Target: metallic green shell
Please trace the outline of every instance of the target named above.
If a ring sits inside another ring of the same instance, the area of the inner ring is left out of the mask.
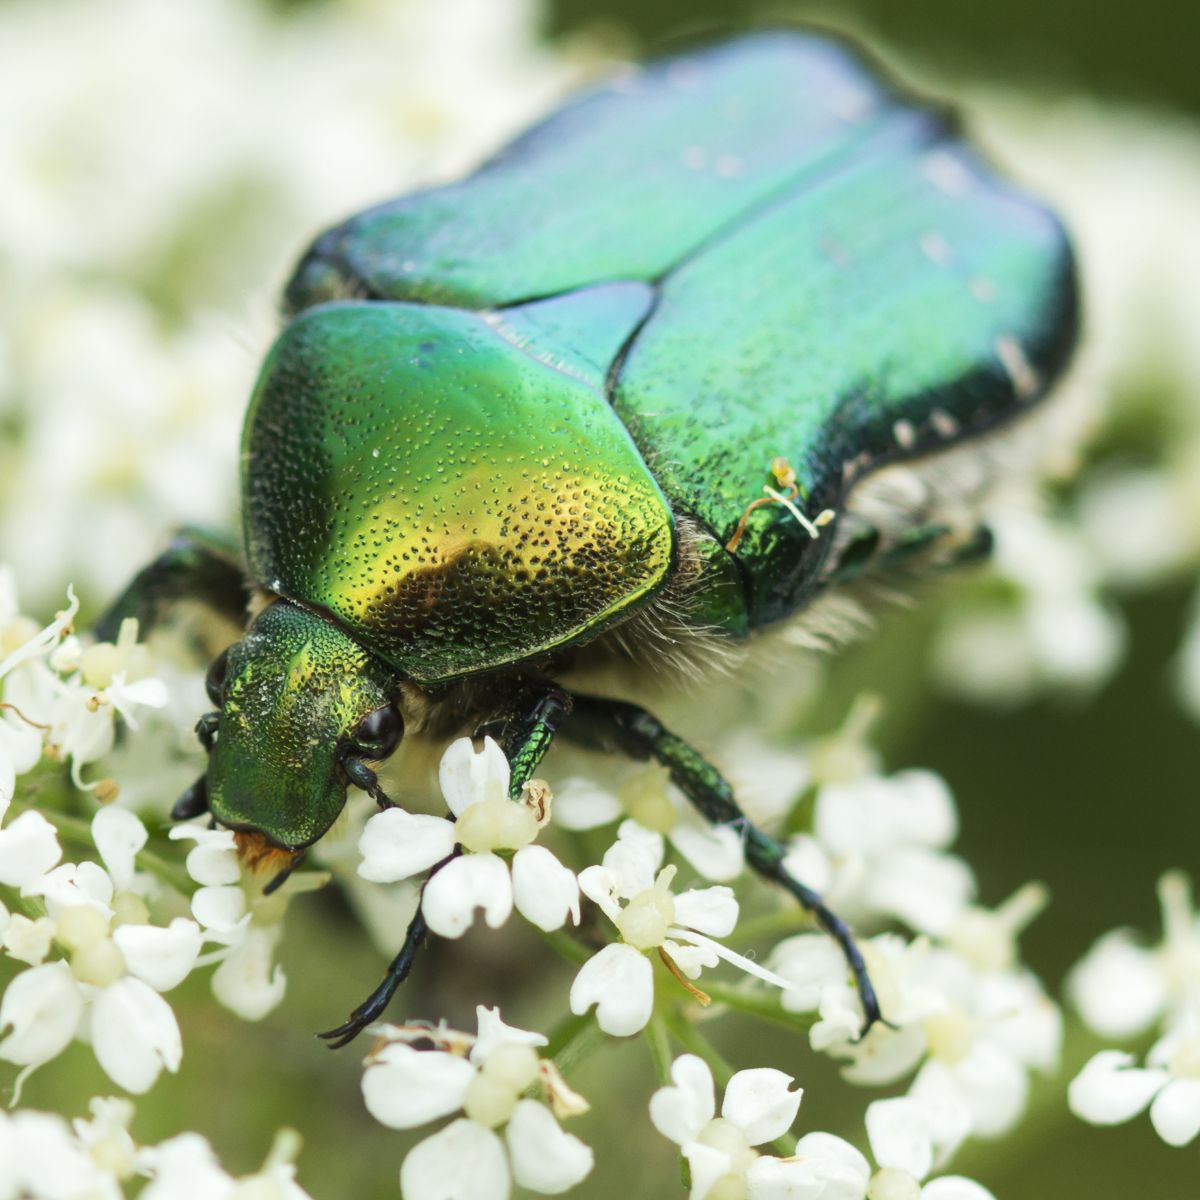
[[[267,359],[248,412],[243,445],[244,522],[249,564],[254,577],[278,594],[329,613],[362,644],[410,678],[428,684],[521,661],[598,631],[649,597],[669,575],[674,554],[672,514],[631,439],[603,395],[585,382],[589,365],[561,359],[557,368],[512,343],[481,316],[450,309],[401,304],[331,304],[312,309],[286,327]],[[627,311],[632,324],[645,302],[635,294]]]
[[[1067,239],[1051,214],[1000,180],[963,145],[944,116],[882,84],[843,44],[797,32],[756,35],[649,66],[573,101],[461,183],[397,200],[358,215],[318,239],[288,287],[294,309],[337,296],[453,305],[482,310],[497,332],[557,369],[603,388],[674,510],[698,523],[703,571],[689,617],[739,635],[803,606],[818,577],[832,530],[815,541],[782,505],[758,508],[734,554],[723,549],[781,455],[796,469],[804,509],[839,511],[853,483],[879,466],[949,446],[1016,415],[1044,393],[1068,360],[1078,318],[1073,266]],[[566,594],[580,586],[580,578],[562,574],[557,585]],[[484,650],[463,646],[456,670]],[[478,624],[466,636],[494,636]]]

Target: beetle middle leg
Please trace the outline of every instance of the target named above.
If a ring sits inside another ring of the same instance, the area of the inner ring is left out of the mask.
[[[757,873],[786,889],[837,943],[855,980],[864,1013],[863,1036],[883,1016],[863,956],[848,925],[825,905],[819,894],[795,878],[784,866],[785,846],[756,827],[737,804],[732,787],[719,771],[684,740],[669,732],[652,714],[639,706],[619,701],[587,697],[575,697],[573,719],[563,732],[578,743],[609,751],[617,751],[640,761],[652,758],[668,769],[670,777],[704,818],[714,824],[732,825],[742,833],[747,860]]]
[[[510,797],[518,798],[548,749],[559,726],[571,708],[571,697],[551,684],[521,692],[524,703],[512,706],[499,722],[491,723],[475,732],[494,731],[510,763]],[[342,1025],[318,1035],[336,1050],[349,1043],[366,1027],[381,1017],[395,993],[411,972],[416,955],[429,932],[419,903],[418,908],[407,929],[404,942],[379,985]],[[460,854],[462,850],[457,846],[453,853],[430,869],[423,888],[437,872]]]

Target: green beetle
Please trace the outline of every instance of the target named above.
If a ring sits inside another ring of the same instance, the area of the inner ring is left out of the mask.
[[[751,865],[792,892],[840,942],[859,984],[868,1025],[880,1012],[849,929],[781,865],[782,847],[744,819],[727,782],[696,752],[635,705],[567,694],[558,682],[569,669],[619,659],[645,671],[725,660],[760,630],[813,612],[850,584],[964,556],[982,543],[974,530],[946,522],[927,494],[881,510],[858,503],[861,481],[891,462],[943,457],[1029,409],[1066,366],[1076,333],[1077,299],[1070,245],[1053,215],[996,176],[959,139],[948,115],[899,92],[836,39],[772,31],[660,61],[579,96],[461,182],[404,197],[358,214],[316,239],[286,289],[291,318],[266,359],[247,414],[243,442],[244,570],[185,537],[136,580],[105,624],[185,592],[254,616],[243,638],[215,662],[208,678],[215,711],[197,727],[211,754],[206,776],[176,805],[176,816],[202,813],[296,859],[337,818],[351,782],[387,804],[373,769],[408,732],[492,731],[503,740],[518,793],[556,733],[660,763],[709,820],[740,824]],[[419,913],[384,984],[332,1037],[342,1043],[382,1012],[426,932]]]

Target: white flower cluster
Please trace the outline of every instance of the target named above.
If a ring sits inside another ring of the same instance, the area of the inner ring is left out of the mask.
[[[117,642],[84,644],[70,631],[77,601],[40,631],[17,612],[11,572],[0,567],[0,643],[7,652],[0,666],[0,884],[10,890],[7,904],[0,900],[0,946],[10,960],[27,965],[9,983],[0,1001],[0,1058],[23,1067],[24,1075],[61,1054],[75,1038],[90,1042],[100,1065],[114,1082],[133,1094],[148,1091],[162,1070],[178,1070],[183,1045],[175,1015],[163,997],[199,965],[220,962],[212,984],[218,1000],[247,1019],[259,1018],[280,1001],[286,981],[270,961],[288,896],[324,881],[319,875],[293,877],[287,888],[264,898],[261,882],[240,866],[232,832],[177,826],[171,834],[198,842],[174,880],[184,893],[164,882],[169,863],[156,873],[136,866],[149,836],[137,815],[113,803],[119,791],[111,779],[85,786],[80,770],[112,749],[118,714],[132,731],[138,706],[165,704],[166,692],[148,649],[136,641],[136,622],[125,621]],[[100,860],[64,861],[60,832],[37,806],[11,815],[17,780],[45,759],[70,763],[70,780],[107,800],[88,824],[71,830]],[[194,882],[200,884],[191,897],[191,917],[181,915]],[[204,942],[218,947],[202,956]]]
[[[40,1200],[121,1200],[127,1190],[145,1200],[306,1200],[308,1195],[295,1181],[292,1161],[300,1148],[295,1135],[283,1130],[261,1170],[238,1180],[221,1167],[209,1143],[197,1133],[184,1133],[156,1145],[138,1146],[128,1131],[135,1110],[128,1100],[95,1097],[90,1103],[90,1119],[68,1122],[56,1114],[27,1110],[0,1113],[0,1198],[36,1197]]]
[[[782,1139],[796,1119],[803,1092],[788,1090],[794,1080],[776,1069],[761,1068],[738,1071],[728,1080],[719,1118],[716,1114],[713,1077],[707,1063],[692,1054],[677,1058],[671,1067],[672,1084],[657,1091],[650,1101],[650,1118],[660,1133],[679,1145],[691,1179],[690,1200],[785,1200],[994,1200],[984,1187],[960,1176],[943,1177],[922,1184],[934,1166],[934,1139],[928,1116],[911,1099],[877,1100],[867,1107],[866,1124],[871,1150],[879,1166],[873,1171],[866,1157],[845,1139],[826,1133],[808,1133],[799,1139],[791,1153],[781,1156],[764,1154],[755,1148]]]
[[[1200,1133],[1200,917],[1193,908],[1189,881],[1180,873],[1169,873],[1160,880],[1159,893],[1163,917],[1163,940],[1153,948],[1142,945],[1130,929],[1116,929],[1100,939],[1074,971],[1070,983],[1071,998],[1086,1024],[1099,1035],[1116,1040],[1133,1039],[1156,1027],[1157,1036],[1140,1067],[1134,1055],[1113,1048],[1096,1053],[1070,1085],[1069,1106],[1080,1118],[1097,1125],[1122,1124],[1148,1109],[1152,1126],[1163,1140],[1174,1147],[1190,1144]]]
[[[947,851],[957,832],[957,814],[945,782],[928,771],[881,775],[863,742],[869,711],[859,706],[843,731],[813,746],[807,760],[743,738],[740,751],[759,764],[773,762],[777,787],[816,782],[812,832],[793,836],[785,862],[799,877],[818,886],[864,930],[905,923],[915,938],[887,931],[860,943],[887,1018],[861,1039],[862,1009],[839,948],[825,934],[798,934],[778,942],[764,965],[725,944],[739,935],[739,901],[727,883],[672,890],[679,866],[664,863],[668,836],[684,861],[730,878],[729,862],[686,837],[677,841],[684,800],[662,772],[637,769],[613,792],[575,777],[557,798],[540,779],[510,800],[508,760],[490,738],[477,751],[465,737],[449,746],[439,770],[443,796],[456,821],[391,808],[369,819],[360,839],[361,875],[372,880],[405,879],[433,871],[420,901],[429,927],[443,936],[459,938],[481,911],[489,928],[501,927],[515,911],[546,932],[580,921],[580,894],[607,918],[614,936],[583,962],[569,990],[569,1008],[579,1017],[594,1009],[600,1031],[623,1038],[646,1029],[660,1004],[711,1003],[695,980],[722,961],[743,972],[744,985],[719,989],[722,1004],[762,1003],[758,985],[770,984],[783,1012],[810,1015],[812,1048],[842,1061],[844,1078],[859,1086],[884,1087],[909,1079],[907,1095],[869,1108],[867,1129],[885,1180],[902,1170],[915,1188],[930,1171],[943,1168],[967,1137],[998,1138],[1012,1131],[1028,1104],[1030,1071],[1053,1072],[1062,1040],[1060,1011],[1018,959],[1016,938],[1045,904],[1044,889],[1031,883],[993,911],[974,905],[975,881],[968,865]],[[656,1120],[692,1161],[693,1197],[726,1194],[711,1182],[729,1171],[700,1165],[718,1151],[750,1169],[746,1148],[780,1136],[795,1115],[795,1108],[781,1130],[732,1148],[714,1132],[716,1151],[698,1130]],[[575,830],[616,826],[616,840],[577,876],[536,839],[565,809]],[[850,1195],[908,1195],[897,1182],[889,1193],[855,1150]],[[747,1179],[801,1169],[762,1156]],[[387,1053],[422,1072],[422,1053],[407,1045]],[[984,1195],[948,1181],[931,1185],[933,1195]],[[470,1133],[498,1161],[498,1141]],[[697,1086],[698,1059],[678,1068]],[[791,919],[792,909],[765,918],[770,923]],[[436,1144],[468,1138],[464,1127]],[[410,1083],[409,1093],[425,1097],[430,1089]],[[434,1196],[413,1183],[411,1196]],[[522,864],[536,852],[536,871]],[[830,1161],[849,1161],[839,1147]],[[907,1137],[906,1151],[890,1133]]]
[[[552,1061],[537,1054],[546,1037],[504,1024],[497,1008],[477,1007],[477,1036],[444,1028],[381,1026],[378,1030],[381,1042],[368,1058],[362,1086],[366,1107],[384,1126],[409,1130],[460,1112],[460,1116],[417,1145],[405,1158],[399,1179],[405,1200],[507,1200],[512,1183],[539,1194],[556,1195],[579,1184],[593,1169],[593,1153],[581,1140],[562,1130],[557,1120],[587,1112],[587,1102],[568,1087]]]

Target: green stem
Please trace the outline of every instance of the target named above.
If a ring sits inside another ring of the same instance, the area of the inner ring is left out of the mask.
[[[543,940],[560,954],[566,960],[574,965],[579,966],[588,961],[592,956],[592,951],[587,947],[563,930],[546,931],[538,929],[538,931]]]
[[[778,998],[772,995],[743,990],[737,987],[721,983],[709,983],[706,979],[704,988],[714,1001],[740,1012],[765,1020],[795,1032],[808,1033],[816,1017],[811,1014],[793,1013],[783,1009]]]
[[[738,926],[736,931],[739,941],[754,941],[784,933],[799,932],[813,927],[813,922],[809,913],[799,906],[793,905],[743,922]]]
[[[602,1032],[590,1012],[579,1016],[572,1016],[563,1021],[551,1034],[544,1055],[553,1059],[564,1077],[594,1052],[604,1041]]]
[[[652,1016],[644,1032],[644,1036],[652,1063],[660,1085],[668,1085],[670,1081],[670,1069],[672,1058],[670,1039],[666,1023],[657,1010]]]
[[[703,1059],[709,1066],[718,1084],[724,1087],[736,1071],[733,1067],[695,1026],[673,1006],[665,1009],[662,1014],[665,1025],[675,1039],[688,1051]]]

